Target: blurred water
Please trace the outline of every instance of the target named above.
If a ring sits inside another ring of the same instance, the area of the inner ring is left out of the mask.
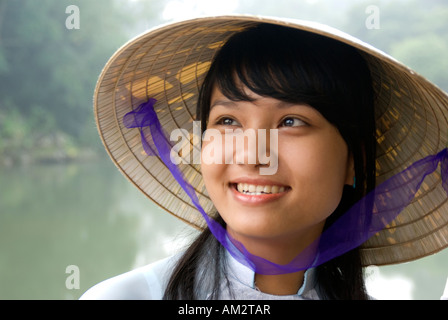
[[[142,195],[108,162],[51,166],[38,166],[0,170],[0,299],[76,299],[91,286],[107,278],[167,256],[177,249],[193,230],[170,215],[164,212]],[[79,268],[80,288],[71,290],[66,288],[66,280],[72,273],[66,274],[66,268],[72,264]]]
[[[95,163],[25,167],[0,170],[0,299],[76,299],[90,287],[100,281],[167,256],[182,248],[195,231],[154,205],[125,180],[109,160]],[[414,262],[396,266],[368,269],[369,289],[372,295],[379,299],[439,299],[442,294],[448,272],[448,249],[436,255]],[[68,289],[65,282],[72,274],[66,272],[66,267],[72,265],[79,267],[79,289]]]

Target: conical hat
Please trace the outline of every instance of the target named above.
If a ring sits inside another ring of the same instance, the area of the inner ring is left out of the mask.
[[[375,106],[378,145],[376,158],[377,184],[403,170],[416,161],[446,148],[448,140],[448,95],[418,74],[384,53],[361,41],[332,28],[311,22],[250,16],[220,16],[196,19],[169,24],[149,31],[128,42],[111,57],[100,76],[95,92],[94,107],[98,130],[108,153],[122,173],[145,195],[165,210],[200,230],[205,227],[205,221],[190,199],[176,182],[163,162],[156,156],[147,156],[143,149],[138,129],[127,129],[123,124],[123,116],[151,98],[156,98],[155,110],[166,133],[178,128],[191,129],[195,116],[199,89],[214,56],[230,36],[260,23],[268,23],[290,27],[318,34],[338,40],[357,48],[366,59],[372,74],[374,90],[378,96]],[[427,177],[414,199],[392,223],[365,243],[361,249],[365,265],[383,265],[413,260],[436,252],[448,246],[448,205],[447,196],[441,184],[441,175],[437,171]],[[202,207],[208,212],[212,212],[213,205],[207,194],[201,175],[200,164],[179,164],[187,180],[195,189]]]

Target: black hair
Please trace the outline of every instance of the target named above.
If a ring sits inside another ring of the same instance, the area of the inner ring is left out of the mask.
[[[317,110],[338,129],[354,159],[356,183],[356,189],[346,185],[339,206],[326,221],[325,229],[375,186],[375,147],[374,94],[368,65],[358,50],[344,43],[316,34],[291,28],[267,24],[261,24],[233,35],[217,53],[201,87],[197,108],[197,117],[203,125],[203,131],[209,115],[213,87],[218,86],[225,96],[236,101],[248,101],[252,99],[244,92],[244,87],[259,95],[274,98],[282,101],[309,105]],[[316,268],[317,289],[321,298],[328,299],[367,299],[363,275],[361,258],[359,248],[356,248]],[[207,228],[189,248],[174,271],[165,293],[165,299],[191,299],[198,298],[194,283],[198,280],[197,271],[204,266],[198,263],[206,245],[217,241]],[[208,257],[214,261],[214,279],[215,287],[212,291],[216,296],[219,282],[225,274],[216,269],[222,265],[223,249],[218,245]],[[219,223],[226,224],[218,215]]]

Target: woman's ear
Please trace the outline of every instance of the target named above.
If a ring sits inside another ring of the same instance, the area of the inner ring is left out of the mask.
[[[345,184],[347,185],[354,186],[355,184],[355,172],[354,157],[352,153],[350,151],[347,163],[346,177]]]

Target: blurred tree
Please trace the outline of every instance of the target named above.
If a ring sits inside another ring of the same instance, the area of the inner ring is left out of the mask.
[[[2,43],[1,47],[6,61],[6,70],[0,74],[0,98],[9,97],[13,108],[17,110],[34,125],[29,129],[35,132],[59,129],[71,135],[79,136],[85,128],[86,118],[90,117],[92,89],[96,78],[107,53],[112,51],[123,38],[123,33],[119,28],[124,18],[115,6],[113,1],[79,1],[25,0],[17,1],[3,0],[3,20],[1,33]],[[75,3],[81,10],[82,27],[78,30],[70,30],[65,27],[65,21],[68,16],[64,11],[70,3]],[[33,120],[28,118],[34,116]]]
[[[349,33],[389,54],[429,79],[446,91],[448,91],[448,41],[448,3],[444,1],[423,1],[411,0],[389,1],[368,0],[358,3],[349,9],[344,30]],[[379,8],[381,23],[380,30],[371,30],[366,28],[364,22],[367,16],[364,9],[372,3]]]
[[[425,76],[430,80],[446,91],[448,91],[448,78],[447,74],[448,70],[448,42],[443,39],[443,37],[437,34],[430,33],[430,34],[424,34],[411,38],[407,38],[392,45],[391,48],[391,55],[413,69]]]
[[[8,139],[20,147],[32,144],[37,138],[58,132],[73,138],[77,142],[91,143],[100,139],[92,139],[96,133],[92,112],[92,98],[96,81],[103,67],[113,52],[133,35],[136,27],[144,19],[150,26],[152,20],[158,20],[158,10],[150,10],[151,2],[147,1],[143,4],[122,0],[0,0],[0,140]],[[65,11],[69,5],[76,5],[80,11],[80,29],[70,29],[66,28],[66,19],[71,15]],[[5,131],[7,126],[12,127],[20,126],[23,133],[20,138],[14,130]],[[2,143],[0,143],[0,155],[2,152]]]

